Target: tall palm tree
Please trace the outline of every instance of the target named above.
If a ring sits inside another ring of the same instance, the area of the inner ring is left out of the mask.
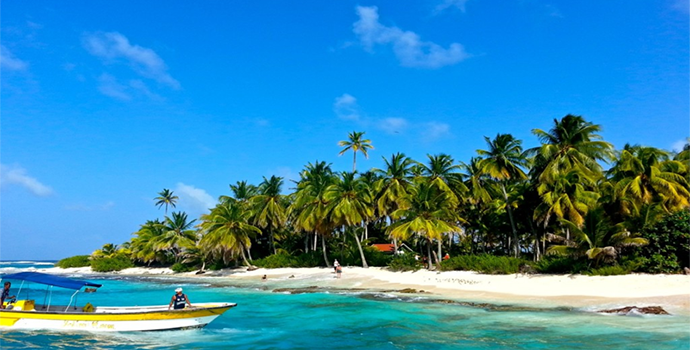
[[[169,206],[175,208],[176,204],[180,197],[174,195],[173,192],[168,189],[163,189],[163,191],[159,192],[159,196],[155,198],[157,207],[165,206],[165,213],[167,216],[167,211]]]
[[[321,235],[322,250],[324,261],[327,267],[331,267],[327,254],[325,240],[330,233],[333,226],[328,217],[327,212],[327,208],[328,202],[325,198],[325,194],[328,187],[334,183],[334,177],[330,165],[322,161],[318,161],[313,164],[309,163],[300,175],[301,178],[297,185],[294,202],[290,205],[289,211],[294,219],[294,226],[306,232],[312,232],[314,235],[314,249],[316,249],[317,239]]]
[[[539,182],[549,182],[560,174],[568,172],[575,168],[590,176],[603,173],[599,161],[609,161],[613,156],[613,147],[610,143],[603,141],[598,132],[602,131],[600,126],[586,121],[583,117],[568,114],[559,121],[554,118],[554,127],[547,132],[540,129],[533,129],[532,133],[538,137],[542,145],[527,151],[529,155],[535,155],[535,164],[533,168],[533,175],[539,178]]]
[[[193,247],[196,239],[196,230],[192,229],[196,219],[189,221],[186,213],[182,212],[172,212],[172,217],[165,217],[162,229],[163,230],[162,235],[157,238],[155,248],[156,250],[168,252],[174,257],[175,262],[179,262],[181,257],[180,252],[187,247]]]
[[[572,169],[571,171],[559,175],[551,182],[543,182],[538,185],[537,190],[542,201],[535,210],[534,215],[535,221],[543,223],[544,228],[548,226],[553,216],[557,219],[566,219],[578,226],[582,226],[584,222],[584,217],[588,210],[594,206],[599,198],[599,193],[592,190],[596,185],[593,179],[577,169]]]
[[[251,240],[262,231],[248,222],[251,213],[244,208],[240,203],[220,203],[208,214],[202,215],[202,222],[200,226],[205,233],[199,243],[200,250],[208,252],[215,258],[222,258],[225,263],[235,256],[240,255],[246,265],[250,265],[245,252],[249,250],[251,246]]]
[[[511,134],[498,134],[494,140],[484,136],[488,146],[488,150],[477,150],[478,155],[485,157],[478,164],[481,172],[495,179],[499,182],[506,205],[513,235],[513,253],[515,257],[519,257],[519,245],[516,225],[513,217],[511,204],[506,189],[506,185],[512,181],[527,179],[523,169],[529,165],[525,155],[522,151],[521,141],[516,139]]]
[[[401,208],[391,214],[397,220],[386,230],[389,235],[401,240],[406,240],[416,235],[425,240],[427,244],[428,268],[432,270],[432,256],[431,247],[433,240],[441,240],[444,233],[455,232],[460,232],[461,228],[457,226],[456,222],[461,221],[454,209],[453,205],[444,192],[437,187],[426,182],[422,182],[409,188],[409,207]],[[436,256],[437,264],[440,258]]]
[[[366,224],[373,215],[373,201],[370,190],[364,181],[355,177],[355,173],[342,172],[340,177],[336,177],[335,183],[326,188],[325,199],[329,202],[327,212],[335,226],[351,226],[362,225],[366,230]],[[362,262],[363,267],[367,269],[368,265],[358,236],[355,232],[354,237],[356,241]]]
[[[618,159],[608,173],[614,184],[614,191],[617,198],[622,199],[621,204],[630,206],[626,211],[637,212],[639,208],[645,205],[658,204],[667,212],[689,207],[690,193],[688,189],[688,181],[681,175],[688,171],[682,161],[672,160],[668,152],[653,147],[633,146],[626,144],[620,154]]]
[[[453,206],[458,206],[461,196],[467,189],[462,181],[462,174],[457,171],[462,167],[458,164],[454,164],[454,159],[450,156],[443,153],[438,155],[427,155],[429,159],[428,165],[421,164],[423,170],[424,180],[430,182],[428,183],[438,188],[447,195],[449,200]],[[438,240],[437,252],[440,257],[442,253],[442,240]]]
[[[338,145],[345,148],[338,153],[341,155],[345,153],[346,151],[351,150],[353,151],[353,172],[357,171],[356,170],[356,158],[357,152],[361,152],[368,159],[368,150],[375,148],[371,144],[371,140],[362,138],[365,132],[358,132],[354,131],[348,134],[348,140],[339,141]]]
[[[237,181],[235,185],[229,185],[232,192],[232,196],[220,196],[219,202],[236,201],[244,203],[248,203],[249,199],[259,194],[257,186],[252,185],[247,183],[247,181]]]
[[[286,221],[286,209],[283,205],[283,197],[281,194],[281,189],[283,182],[282,177],[271,176],[271,179],[263,178],[263,182],[259,185],[258,190],[259,194],[250,199],[251,204],[254,209],[254,225],[268,230],[271,249],[275,255],[276,251],[274,240],[274,230],[283,226]]]
[[[390,161],[384,157],[384,161],[386,165],[385,170],[374,169],[382,177],[375,183],[374,188],[376,203],[379,215],[387,217],[390,222],[392,222],[392,213],[398,209],[407,207],[409,190],[412,185],[413,176],[412,168],[419,163],[401,153],[396,153],[391,156]],[[392,236],[396,252],[398,248],[397,237]]]

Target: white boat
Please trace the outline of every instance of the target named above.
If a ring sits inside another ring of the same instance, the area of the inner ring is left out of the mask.
[[[100,288],[100,284],[52,275],[33,272],[23,272],[2,276],[3,280],[13,280],[26,281],[38,283],[50,286],[47,293],[52,292],[52,286],[75,290],[68,305],[51,305],[52,294],[45,305],[37,305],[33,299],[18,300],[5,303],[6,309],[0,309],[0,329],[38,329],[63,330],[116,331],[144,331],[200,328],[205,326],[229,309],[238,305],[234,303],[195,303],[193,307],[175,310],[168,310],[168,305],[150,306],[131,306],[113,307],[93,306],[88,303],[80,308],[72,304],[75,298],[82,290]]]

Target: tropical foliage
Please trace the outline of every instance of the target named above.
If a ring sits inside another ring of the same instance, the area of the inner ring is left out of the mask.
[[[272,267],[297,266],[330,266],[334,257],[345,265],[388,265],[394,269],[472,269],[489,273],[512,273],[522,269],[543,272],[618,274],[630,271],[677,272],[688,266],[690,202],[690,145],[677,154],[649,146],[629,145],[618,151],[600,136],[602,127],[573,114],[554,120],[550,130],[532,129],[540,146],[523,150],[523,141],[510,134],[497,134],[494,138],[483,137],[487,145],[465,164],[446,154],[428,155],[424,162],[416,161],[400,152],[383,158],[384,168],[356,172],[357,152],[367,156],[373,148],[362,132],[350,132],[340,154],[353,151],[353,171],[336,172],[328,162],[318,160],[306,165],[288,192],[283,178],[271,175],[255,186],[243,180],[230,184],[230,192],[219,197],[217,205],[197,219],[190,219],[184,211],[167,213],[168,207],[176,208],[178,197],[165,188],[155,199],[155,205],[166,209],[164,218],[146,221],[134,232],[131,240],[120,245],[106,244],[92,254],[91,261],[125,257],[137,265],[176,265],[176,270],[244,265]],[[371,247],[375,243],[391,244],[404,255],[389,256]],[[451,259],[441,261],[446,253]]]

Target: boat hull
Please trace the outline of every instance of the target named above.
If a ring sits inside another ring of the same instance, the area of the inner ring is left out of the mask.
[[[237,305],[229,303],[207,303],[205,304],[195,304],[195,307],[179,310],[168,310],[166,306],[124,307],[98,307],[92,312],[52,312],[42,311],[4,310],[0,311],[0,328],[11,329],[81,330],[107,332],[146,331],[199,328],[204,327],[226,311]]]

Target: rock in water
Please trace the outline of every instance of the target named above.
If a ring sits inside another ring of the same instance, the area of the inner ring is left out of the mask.
[[[628,306],[623,308],[603,310],[597,311],[603,313],[609,313],[628,314],[632,313],[645,314],[666,315],[669,315],[669,313],[659,306],[638,307],[634,306]]]

